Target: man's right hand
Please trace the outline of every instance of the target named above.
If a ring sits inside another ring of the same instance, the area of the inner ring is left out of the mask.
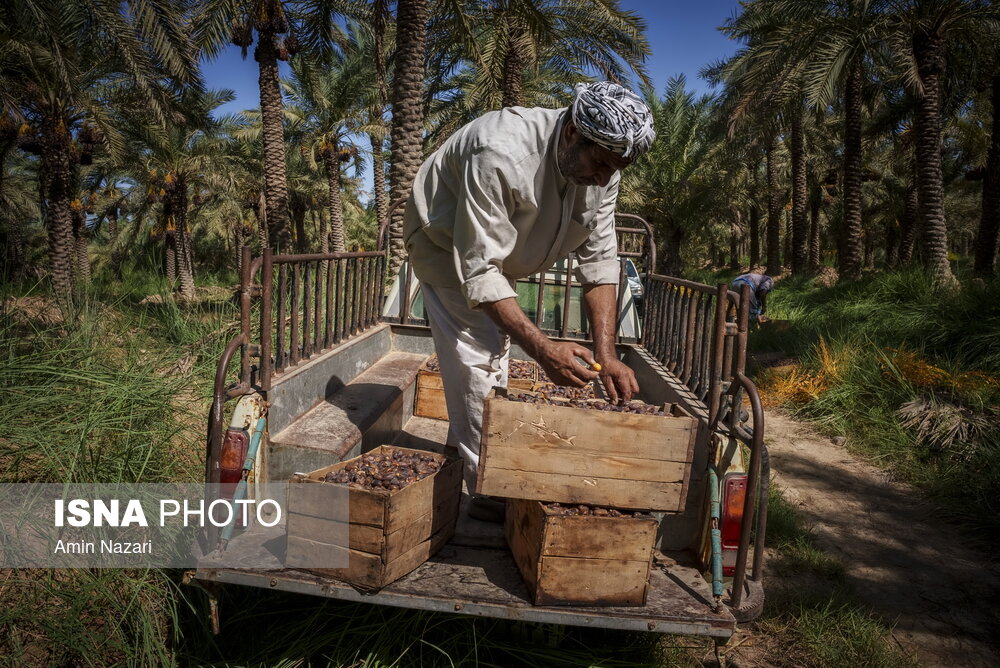
[[[588,365],[593,365],[595,361],[590,350],[578,344],[567,342],[559,342],[549,341],[547,345],[541,347],[536,358],[551,380],[558,385],[578,387],[582,387],[597,378],[599,374],[580,364],[577,358],[584,360]]]

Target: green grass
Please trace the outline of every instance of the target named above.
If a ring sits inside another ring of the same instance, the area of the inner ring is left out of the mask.
[[[936,295],[920,271],[904,271],[874,276],[825,290],[804,279],[781,281],[772,298],[772,317],[792,321],[789,330],[769,335],[765,326],[750,338],[754,349],[780,349],[800,356],[806,370],[819,371],[823,364],[816,344],[823,339],[834,358],[842,361],[838,375],[816,400],[790,407],[828,433],[848,435],[848,447],[923,490],[964,524],[993,533],[1000,527],[1000,501],[994,492],[1000,485],[1000,359],[1000,302],[996,298],[1000,282],[984,285],[969,283],[957,294]],[[922,397],[933,397],[959,406],[995,425],[979,435],[945,449],[917,441],[915,433],[901,426],[896,413],[906,402]],[[995,384],[928,386],[898,367],[897,356],[900,350],[941,369],[951,379],[976,371],[993,377]]]
[[[234,316],[224,309],[179,309],[169,298],[158,303],[142,302],[152,284],[129,280],[117,286],[112,298],[98,299],[96,286],[68,318],[36,287],[3,298],[17,297],[17,307],[4,309],[0,324],[0,482],[156,482],[201,480],[205,416],[215,358]],[[0,666],[45,666],[171,665],[176,659],[180,610],[188,605],[176,572],[159,570],[40,569],[7,571],[0,582]]]
[[[768,569],[774,573],[767,581],[767,596],[763,616],[752,625],[755,635],[761,636],[761,645],[767,648],[765,659],[768,665],[796,667],[863,666],[870,668],[916,666],[915,660],[897,648],[890,635],[891,629],[859,603],[845,580],[843,565],[818,547],[796,512],[784,499],[780,490],[772,486],[769,499],[768,542],[773,552]]]

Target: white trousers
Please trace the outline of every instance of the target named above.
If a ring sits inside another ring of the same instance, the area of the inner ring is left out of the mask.
[[[507,386],[510,340],[484,312],[470,309],[463,294],[458,288],[436,287],[422,283],[421,288],[440,365],[449,420],[448,445],[456,447],[464,462],[464,478],[471,494],[475,489],[483,423],[484,399],[494,386]]]

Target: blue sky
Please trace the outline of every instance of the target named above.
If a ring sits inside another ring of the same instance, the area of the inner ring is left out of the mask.
[[[648,64],[650,73],[658,91],[662,91],[669,77],[682,73],[686,75],[689,89],[705,90],[707,86],[696,77],[699,69],[709,63],[733,54],[737,44],[726,39],[716,28],[738,8],[737,0],[622,0],[621,5],[624,9],[636,11],[647,20],[647,33],[653,52]],[[257,64],[253,59],[252,46],[245,60],[241,58],[239,47],[231,46],[213,62],[203,66],[207,84],[211,88],[229,88],[235,91],[238,100],[223,107],[222,112],[234,112],[258,106]]]
[[[621,0],[622,9],[635,11],[646,20],[648,37],[653,53],[647,63],[649,72],[658,92],[662,93],[669,78],[681,74],[686,76],[688,90],[709,91],[707,84],[698,78],[698,72],[703,66],[733,54],[738,45],[730,41],[718,31],[718,27],[738,10],[738,0]],[[214,61],[203,66],[208,88],[230,88],[236,93],[236,100],[220,108],[221,113],[232,113],[259,106],[257,70],[251,47],[245,60],[241,58],[239,47],[231,46]]]

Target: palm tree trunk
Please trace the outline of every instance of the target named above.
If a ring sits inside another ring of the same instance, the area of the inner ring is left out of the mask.
[[[925,263],[935,286],[943,288],[951,288],[957,285],[948,260],[948,240],[944,207],[944,194],[941,149],[941,125],[940,98],[941,76],[944,72],[944,39],[936,33],[922,33],[914,36],[913,50],[922,87],[916,96],[915,126],[916,134],[915,151],[917,162],[918,186],[918,219],[921,232]]]
[[[738,208],[731,209],[730,239],[730,244],[729,253],[730,257],[729,268],[734,271],[740,270],[740,255],[739,251],[742,226],[741,214]]]
[[[77,287],[89,284],[91,276],[91,271],[88,253],[88,241],[86,227],[86,215],[82,207],[72,209],[72,226],[74,261],[74,273]]]
[[[801,104],[792,112],[791,125],[792,193],[792,274],[804,273],[808,269],[809,253],[809,223],[807,214],[808,187],[806,157]]]
[[[860,276],[863,250],[862,229],[862,200],[861,193],[862,171],[862,65],[860,59],[856,59],[849,70],[845,92],[845,104],[843,190],[843,223],[841,231],[840,254],[838,260],[838,271],[842,278],[855,279]]]
[[[886,224],[885,251],[885,265],[887,269],[893,269],[898,265],[899,253],[899,223],[895,219]]]
[[[522,26],[513,17],[508,17],[507,22],[508,30],[506,48],[503,64],[503,90],[502,107],[523,106],[524,101],[523,90],[523,78],[525,66],[525,60],[520,50],[524,31]]]
[[[681,247],[684,236],[684,231],[678,227],[668,226],[668,230],[664,237],[663,253],[661,254],[665,275],[677,277],[680,276],[682,267],[681,254]]]
[[[388,213],[388,200],[386,190],[385,165],[382,137],[370,133],[369,137],[372,149],[373,161],[373,186],[376,217],[379,227],[386,220]]]
[[[45,114],[41,124],[41,155],[45,176],[39,181],[44,185],[48,227],[49,259],[52,284],[57,298],[65,308],[72,304],[74,283],[72,258],[73,254],[72,213],[70,206],[72,155],[69,133],[63,120],[54,114]]]
[[[340,190],[341,185],[340,162],[335,145],[324,150],[322,155],[328,183],[328,204],[330,215],[332,250],[337,253],[346,252],[345,241],[342,198]]]
[[[305,228],[305,206],[296,200],[291,203],[289,207],[289,212],[295,233],[294,245],[298,253],[303,253],[307,252],[307,243],[308,237]]]
[[[777,139],[772,139],[766,152],[768,195],[768,214],[766,236],[767,267],[766,272],[771,275],[777,275],[781,272],[780,251],[780,235],[782,204],[779,183],[777,160],[775,153],[777,149]]]
[[[195,297],[195,288],[193,272],[193,253],[190,233],[187,223],[188,202],[186,181],[183,176],[178,176],[172,197],[174,204],[173,208],[176,224],[177,251],[176,257],[181,296],[184,300],[193,301]]]
[[[391,135],[392,157],[390,172],[391,202],[408,195],[422,158],[423,124],[424,119],[423,102],[424,56],[429,6],[428,0],[399,0],[397,4],[397,45],[395,73],[393,88],[393,118]],[[402,211],[393,216],[390,226],[390,276],[394,276],[405,256],[405,250],[402,239]]]
[[[330,237],[328,229],[328,224],[325,212],[322,208],[318,211],[319,223],[320,252],[326,254],[330,252]]]
[[[976,275],[982,277],[990,277],[994,275],[996,259],[1000,240],[1000,71],[992,78],[992,119],[991,140],[987,157],[986,170],[983,182],[981,218],[975,242],[975,253],[974,270]]]
[[[384,52],[384,39],[389,15],[388,0],[373,0],[372,12],[373,49],[375,60],[375,108],[372,115],[374,120],[382,121],[386,99],[385,93],[387,76]],[[369,136],[373,159],[373,186],[377,225],[381,226],[387,217],[389,202],[387,198],[383,135],[370,132]]]
[[[288,252],[291,248],[291,232],[289,220],[285,149],[282,120],[283,116],[283,104],[279,86],[279,75],[277,53],[274,43],[275,38],[272,31],[263,31],[259,35],[255,58],[259,64],[259,80],[264,158],[264,184],[268,226],[275,239],[277,250]]]
[[[750,257],[749,261],[751,272],[760,262],[760,210],[756,203],[750,204],[749,219],[749,225],[750,247],[749,251]]]
[[[809,248],[809,269],[814,272],[818,270],[821,262],[820,235],[820,217],[822,201],[823,196],[821,187],[816,187],[813,193],[810,204],[810,225]]]
[[[165,236],[165,271],[168,288],[172,290],[176,280],[177,274],[177,241],[175,232],[167,232]]]
[[[899,264],[903,266],[907,265],[911,262],[915,245],[917,226],[918,197],[916,185],[911,185],[907,190],[904,197],[904,207],[901,224],[899,251]]]
[[[259,240],[262,250],[270,247],[270,240],[267,212],[266,198],[263,192],[259,196],[256,206],[254,208],[254,212],[259,224],[258,231]]]

